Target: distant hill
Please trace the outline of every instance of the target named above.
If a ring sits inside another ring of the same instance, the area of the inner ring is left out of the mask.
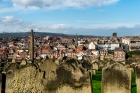
[[[30,36],[30,32],[21,32],[11,33],[13,32],[9,33],[3,32],[5,33],[0,33],[0,38],[13,37],[25,37]],[[65,34],[61,33],[57,33],[43,32],[35,32],[35,36],[48,36],[46,35],[53,36],[74,36],[76,35]],[[100,37],[98,36],[84,35],[83,35],[78,35],[78,37]]]
[[[3,32],[5,33],[0,33],[0,38],[11,37],[16,37],[29,36],[29,34],[27,32],[21,33],[20,32],[16,33],[9,33]]]
[[[4,32],[6,33],[0,33],[0,38],[13,37],[23,37],[30,36],[30,32],[18,32],[14,33],[10,32],[12,33],[8,33]],[[61,36],[65,34],[58,33],[54,33],[44,32],[35,32],[35,36],[45,36],[49,35],[50,36],[60,36],[61,34]]]

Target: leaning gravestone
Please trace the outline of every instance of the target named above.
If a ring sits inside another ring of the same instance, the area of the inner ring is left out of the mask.
[[[115,64],[111,64],[110,66],[103,68],[102,73],[103,73],[102,78],[102,93],[131,93],[131,71],[126,68],[126,67],[121,64],[117,63],[113,63]]]
[[[140,64],[138,64],[136,68],[136,81],[137,89],[137,93],[140,93]]]

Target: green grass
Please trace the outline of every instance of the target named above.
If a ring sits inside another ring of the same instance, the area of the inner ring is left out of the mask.
[[[97,74],[93,75],[92,79],[93,93],[101,93],[101,86],[102,74],[102,70],[100,69],[95,73]],[[132,73],[132,88],[131,86],[132,90],[131,88],[131,93],[136,93],[136,85],[135,81],[136,77],[135,79],[135,73]]]
[[[102,70],[100,70],[96,72],[96,75],[93,75],[92,79],[93,93],[101,93],[101,84],[102,74]]]
[[[132,57],[134,55],[138,55],[139,56],[140,55],[140,51],[130,51],[127,53],[129,57]]]
[[[2,72],[4,68],[5,67],[0,67],[0,72]]]
[[[110,54],[114,54],[114,50],[109,50],[108,53]]]
[[[132,73],[132,88],[131,86],[132,90],[131,88],[131,93],[136,93],[136,84],[135,80],[136,78],[135,73]]]

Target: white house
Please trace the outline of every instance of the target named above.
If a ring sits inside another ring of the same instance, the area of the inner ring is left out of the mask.
[[[83,45],[83,43],[86,41],[81,40],[79,41],[78,42],[78,46]]]
[[[88,47],[88,49],[96,49],[96,45],[92,42],[91,41]]]
[[[40,54],[41,58],[46,59],[47,55],[45,54],[41,54],[41,56]]]
[[[85,54],[86,56],[87,54],[88,53],[80,52],[76,54],[78,55],[77,56],[78,60],[81,60]]]
[[[99,51],[97,50],[93,50],[91,51],[93,55],[98,56],[99,55]]]
[[[130,39],[128,38],[122,38],[122,43],[129,45],[130,43]]]
[[[59,43],[56,47],[57,49],[64,50],[66,49],[65,46],[64,46],[60,44]]]
[[[25,51],[23,49],[19,49],[18,48],[17,52],[21,53]]]
[[[120,47],[120,44],[118,43],[112,43],[108,45],[108,50],[115,50],[115,49]]]
[[[106,49],[110,50],[114,50],[115,48],[119,48],[120,46],[120,44],[118,43],[111,43],[109,44],[98,44],[98,49],[103,49],[108,50]]]

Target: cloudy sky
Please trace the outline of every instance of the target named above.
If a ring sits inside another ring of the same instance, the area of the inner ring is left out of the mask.
[[[111,36],[113,32],[117,32],[119,37],[120,36],[140,35],[140,0],[0,0],[0,33],[3,32],[29,32],[32,28],[34,31],[41,32],[50,32],[57,33],[74,34],[79,33],[77,34],[88,35],[107,36]]]

